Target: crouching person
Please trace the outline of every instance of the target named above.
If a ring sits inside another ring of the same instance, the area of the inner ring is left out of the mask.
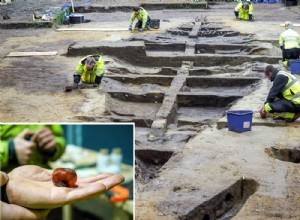
[[[235,8],[234,13],[237,19],[244,20],[248,20],[252,21],[253,19],[253,5],[251,1],[247,0],[245,1],[241,1]]]
[[[79,63],[76,68],[76,71],[73,76],[74,78],[74,88],[78,88],[78,85],[82,79],[83,84],[84,83],[93,84],[94,88],[99,86],[104,75],[104,63],[102,59],[102,56],[97,54],[98,55],[89,55],[83,58]]]
[[[144,8],[140,7],[133,7],[132,11],[133,11],[130,18],[129,26],[129,30],[131,31],[133,30],[132,26],[135,19],[137,19],[138,20],[135,25],[135,28],[133,29],[137,29],[141,32],[143,32],[145,30],[150,30],[150,27],[151,19],[148,13]]]
[[[261,117],[264,118],[268,116],[272,116],[274,120],[279,119],[284,120],[287,122],[293,122],[300,117],[300,83],[295,76],[288,72],[279,70],[275,68],[271,65],[267,65],[265,69],[265,75],[273,84],[269,92],[265,103],[263,108],[261,108],[260,113]]]

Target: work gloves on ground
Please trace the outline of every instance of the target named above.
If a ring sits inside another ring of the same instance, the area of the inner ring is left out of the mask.
[[[141,28],[140,27],[139,32],[143,32],[144,30],[145,29]]]
[[[129,26],[128,30],[129,28],[129,31],[132,31],[132,26]]]

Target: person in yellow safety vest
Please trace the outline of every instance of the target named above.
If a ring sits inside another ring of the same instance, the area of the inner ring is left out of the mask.
[[[92,83],[94,87],[95,87],[99,86],[103,77],[105,72],[104,69],[104,63],[102,59],[102,56],[98,54],[94,55],[89,55],[80,60],[80,61],[76,68],[76,71],[73,76],[74,78],[74,88],[78,88],[78,85],[81,79],[83,83]]]
[[[260,113],[261,117],[264,118],[269,115],[274,117],[272,119],[282,119],[288,122],[293,122],[300,117],[300,83],[295,76],[287,72],[279,70],[275,68],[271,65],[267,65],[265,69],[265,75],[269,80],[273,82],[273,84],[269,92],[263,108],[261,108]]]
[[[287,66],[287,63],[289,59],[299,59],[300,55],[300,36],[297,32],[293,30],[293,25],[290,21],[286,21],[285,24],[285,29],[287,29],[283,32],[281,34],[279,38],[279,45],[282,51],[282,60],[285,66]]]
[[[0,166],[2,171],[8,171],[17,167],[21,165],[25,165],[29,164],[36,165],[46,168],[49,168],[48,161],[54,161],[61,157],[65,150],[66,142],[63,134],[63,130],[60,125],[56,125],[30,124],[26,125],[0,125]]]
[[[132,26],[135,19],[137,18],[138,21],[135,26],[135,29],[139,29],[140,32],[144,31],[145,29],[149,30],[150,28],[151,19],[148,13],[144,8],[140,7],[134,7],[133,10],[131,17],[130,16],[129,30],[132,31]]]
[[[246,20],[253,20],[253,5],[251,1],[247,0],[248,1],[243,1],[239,2],[237,6],[235,8],[234,12],[235,16],[237,19]]]

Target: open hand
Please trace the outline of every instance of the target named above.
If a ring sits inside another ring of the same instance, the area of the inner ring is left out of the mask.
[[[124,177],[116,174],[103,174],[88,178],[80,178],[78,179],[74,188],[60,187],[55,186],[52,182],[52,170],[48,170],[34,165],[25,165],[14,169],[8,174],[9,178],[9,183],[8,181],[6,191],[10,203],[33,209],[51,209],[63,206],[72,203],[88,199],[101,193],[124,181]]]

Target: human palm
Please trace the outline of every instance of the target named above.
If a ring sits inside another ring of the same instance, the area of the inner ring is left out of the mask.
[[[33,209],[51,209],[75,202],[88,199],[101,193],[124,181],[124,177],[120,175],[106,174],[98,175],[94,177],[86,178],[79,178],[76,183],[76,186],[72,188],[60,187],[55,186],[52,182],[52,170],[48,170],[34,165],[24,165],[26,166],[21,166],[15,169],[8,174],[9,178],[6,189],[7,195],[10,203]]]

